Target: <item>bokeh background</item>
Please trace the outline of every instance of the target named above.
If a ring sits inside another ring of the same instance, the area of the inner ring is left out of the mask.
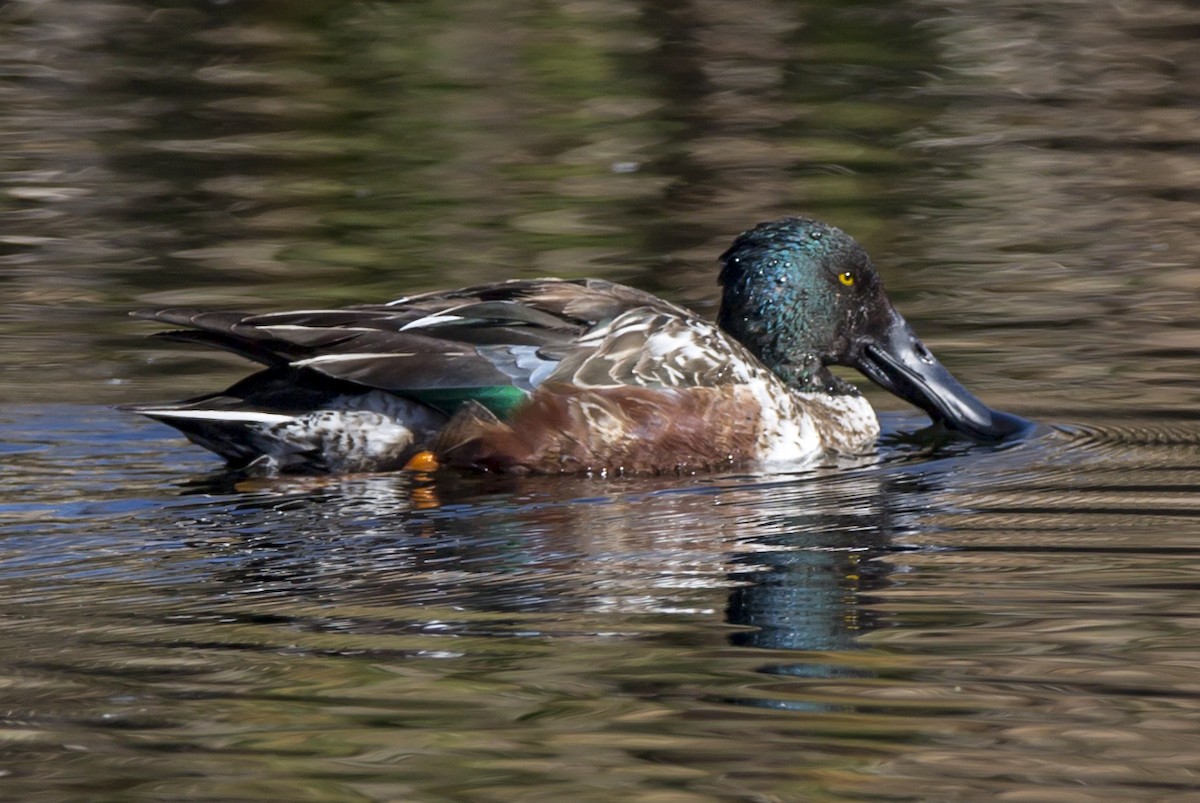
[[[5,398],[123,401],[144,398],[143,388],[212,388],[208,357],[163,365],[124,314],[130,308],[179,303],[254,309],[377,301],[424,289],[520,276],[601,276],[631,282],[711,313],[716,301],[715,258],[738,231],[781,214],[808,214],[844,226],[873,252],[893,296],[943,358],[997,403],[1067,420],[1087,412],[1185,407],[1195,401],[1188,356],[1200,340],[1194,327],[1200,204],[1200,59],[1193,40],[1200,14],[1191,3],[1151,0],[1126,3],[780,2],[548,3],[328,2],[88,2],[15,0],[0,9],[0,274],[4,283]]]
[[[1200,440],[1197,374],[1200,233],[1200,4],[1186,0],[458,0],[6,0],[0,7],[0,800],[35,801],[638,801],[977,800],[1064,801],[1197,800],[1200,646]],[[868,246],[898,307],[942,360],[987,402],[1040,422],[1033,438],[996,448],[922,441],[923,416],[870,389],[886,428],[877,456],[853,467],[608,481],[400,475],[242,483],[166,428],[114,410],[114,405],[214,391],[246,370],[235,358],[161,345],[127,311],[173,303],[258,311],[388,300],[415,291],[522,276],[598,276],[627,282],[714,315],[716,257],[741,229],[783,214],[806,214],[841,225]]]

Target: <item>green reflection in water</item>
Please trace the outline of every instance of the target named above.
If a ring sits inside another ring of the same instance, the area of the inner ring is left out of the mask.
[[[127,307],[173,303],[264,308],[378,300],[421,289],[527,275],[598,276],[628,281],[688,302],[712,303],[715,257],[735,232],[780,213],[806,211],[837,221],[874,246],[886,241],[899,179],[913,167],[895,148],[906,131],[937,110],[913,95],[929,47],[904,14],[875,15],[871,7],[758,5],[740,9],[602,2],[584,5],[330,3],[259,9],[247,4],[183,4],[147,14],[131,3],[15,5],[0,40],[0,58],[17,76],[2,124],[9,132],[9,194],[0,200],[0,214],[11,226],[12,296],[23,302],[0,325],[11,336],[22,333],[17,359],[30,367],[26,393],[41,392],[66,370],[98,382],[136,372],[136,363],[106,347],[107,338],[136,333],[122,318]],[[851,69],[864,42],[893,42],[897,25],[909,29],[903,48],[893,44],[870,70]]]

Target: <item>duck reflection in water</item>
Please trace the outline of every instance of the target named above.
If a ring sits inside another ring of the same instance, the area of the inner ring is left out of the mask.
[[[835,708],[806,684],[872,674],[869,663],[855,659],[864,636],[887,622],[886,615],[863,605],[863,596],[890,584],[894,535],[907,531],[930,503],[921,460],[902,460],[847,469],[818,469],[797,474],[712,477],[682,487],[664,478],[630,478],[616,481],[526,477],[454,477],[415,483],[409,475],[377,475],[367,478],[277,480],[241,497],[224,519],[205,505],[191,547],[216,551],[212,565],[229,574],[223,589],[285,588],[300,610],[312,610],[311,599],[332,610],[374,610],[374,617],[338,619],[337,628],[366,633],[423,633],[437,625],[423,652],[445,639],[445,650],[463,649],[455,637],[552,640],[563,636],[615,655],[694,640],[687,652],[702,664],[726,642],[744,650],[737,663],[765,677],[718,696],[727,703],[806,711]],[[413,504],[413,486],[436,490],[436,507]],[[530,651],[529,662],[553,646],[548,643]],[[766,677],[792,678],[782,687]]]

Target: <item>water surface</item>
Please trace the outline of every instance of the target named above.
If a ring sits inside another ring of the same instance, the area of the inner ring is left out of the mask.
[[[0,7],[0,339],[6,355],[0,401],[0,798],[19,800],[644,800],[1179,800],[1197,797],[1200,519],[1196,296],[1200,281],[1200,72],[1194,4],[1153,0],[1131,3],[782,2],[718,3],[246,3],[19,0]],[[389,475],[240,482],[166,428],[114,411],[113,404],[211,391],[245,370],[236,360],[156,345],[126,310],[175,303],[260,310],[384,300],[416,290],[526,275],[599,276],[631,283],[713,313],[716,257],[734,234],[760,220],[798,212],[831,220],[867,244],[897,305],[947,365],[991,404],[1041,421],[1037,435],[1004,449],[927,443],[922,416],[873,391],[887,430],[875,461],[843,469],[611,480]]]

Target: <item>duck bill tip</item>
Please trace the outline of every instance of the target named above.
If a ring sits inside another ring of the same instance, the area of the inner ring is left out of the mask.
[[[861,344],[860,355],[854,366],[876,384],[923,410],[936,422],[940,422],[947,428],[980,442],[997,442],[1021,436],[1032,428],[1032,423],[1018,416],[991,409],[966,389],[936,358],[924,345],[901,316],[893,311],[889,321],[880,336],[868,339]]]

